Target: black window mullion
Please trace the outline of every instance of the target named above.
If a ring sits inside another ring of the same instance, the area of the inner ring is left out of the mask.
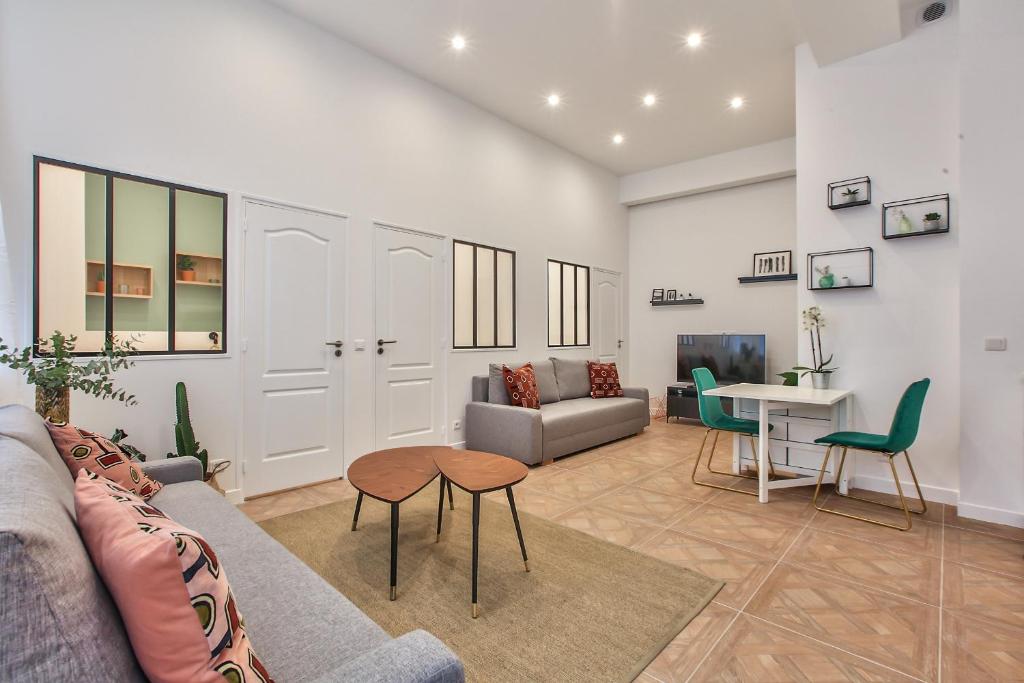
[[[105,177],[105,260],[104,269],[106,284],[104,291],[105,310],[104,315],[104,337],[106,343],[112,343],[114,334],[113,285],[114,255],[114,177],[108,173]]]
[[[517,294],[516,283],[516,256],[515,252],[510,252],[512,259],[512,274],[511,278],[512,294],[511,300],[512,304],[511,308],[512,318],[512,332],[513,336],[512,341],[512,346],[515,347],[517,343],[517,303],[516,298]]]
[[[492,314],[493,322],[493,329],[494,333],[492,347],[499,347],[498,332],[498,249],[493,249],[493,269],[492,273],[493,295],[493,310]]]
[[[473,250],[472,285],[473,297],[473,317],[472,340],[474,348],[478,348],[478,336],[477,332],[478,314],[478,288],[477,265],[478,251],[479,247],[474,245]]]
[[[168,299],[168,336],[167,349],[169,353],[175,351],[176,336],[175,332],[176,326],[175,320],[176,308],[176,281],[177,277],[176,262],[176,189],[171,187],[168,208],[168,238],[169,250]],[[222,280],[227,279],[222,275]]]

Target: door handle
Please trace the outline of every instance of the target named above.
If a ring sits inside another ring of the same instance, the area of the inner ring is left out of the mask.
[[[343,345],[343,340],[336,340],[334,341],[329,341],[325,342],[325,345],[334,347],[334,356],[338,357],[342,356],[342,352],[341,348]]]
[[[618,339],[617,342],[617,347],[620,348],[621,348],[623,343],[625,340],[621,339]]]
[[[377,339],[377,345],[378,347],[377,352],[379,355],[384,353],[383,344],[392,344],[397,343],[397,340],[391,340]]]

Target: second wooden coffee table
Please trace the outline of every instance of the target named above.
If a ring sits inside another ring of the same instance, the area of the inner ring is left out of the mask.
[[[445,482],[450,482],[472,495],[472,617],[477,618],[479,614],[478,599],[478,570],[480,503],[482,494],[502,489],[506,492],[517,534],[525,569],[529,573],[528,558],[511,487],[526,478],[528,471],[524,464],[511,458],[483,452],[450,449],[434,453],[434,461],[441,474],[441,484],[438,511],[437,535],[439,540],[441,530]]]

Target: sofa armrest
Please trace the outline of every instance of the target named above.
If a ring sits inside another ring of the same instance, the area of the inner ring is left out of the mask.
[[[355,681],[370,683],[464,683],[463,664],[439,639],[422,630],[416,630],[381,645],[316,678],[314,683],[349,683]]]
[[[536,464],[542,461],[542,423],[540,410],[480,402],[472,402],[466,405],[465,425],[467,449],[494,453],[507,456],[528,464]]]
[[[143,472],[162,484],[172,484],[190,481],[203,481],[202,463],[196,458],[191,456],[184,456],[150,461],[142,464]]]
[[[650,417],[650,405],[649,392],[647,388],[633,387],[623,387],[623,395],[628,398],[633,398],[642,400],[645,406],[645,426],[649,426],[651,422]]]

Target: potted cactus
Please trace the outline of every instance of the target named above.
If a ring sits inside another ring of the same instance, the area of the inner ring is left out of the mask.
[[[850,203],[854,202],[858,200],[859,192],[859,188],[850,187],[846,187],[841,194],[844,198],[846,203]]]
[[[189,456],[194,457],[200,461],[204,475],[204,481],[219,489],[215,480],[216,475],[230,467],[230,461],[220,461],[214,468],[210,469],[208,451],[199,447],[199,442],[195,440],[194,434],[190,419],[186,385],[180,381],[176,385],[176,423],[174,427],[175,435],[176,453],[167,453],[168,458]]]
[[[105,293],[105,270],[100,270],[97,277],[96,288],[96,292],[101,293]]]
[[[179,272],[179,280],[190,282],[195,280],[195,261],[190,255],[184,254],[179,254],[177,258],[177,265]]]
[[[935,231],[940,229],[941,221],[941,214],[936,212],[929,212],[924,215],[923,220],[923,229],[926,231]]]

